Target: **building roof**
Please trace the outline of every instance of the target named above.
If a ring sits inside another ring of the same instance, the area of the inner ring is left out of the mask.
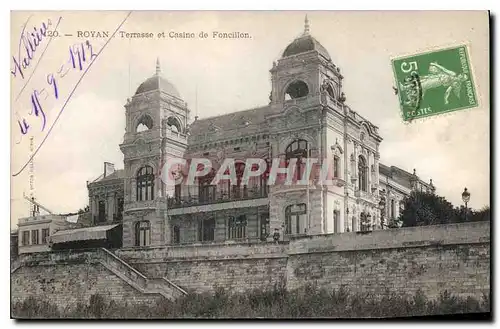
[[[125,173],[124,169],[117,169],[119,170],[115,170],[112,174],[106,176],[105,178],[103,174],[102,174],[97,178],[91,182],[89,183],[92,184],[94,183],[108,181],[118,179],[122,179],[125,177]]]
[[[288,45],[282,55],[282,57],[286,57],[315,50],[322,56],[328,60],[332,60],[326,48],[321,45],[317,40],[310,35],[304,35],[296,39]]]
[[[175,86],[166,79],[158,75],[156,75],[149,78],[140,85],[137,89],[135,95],[147,92],[156,90],[160,90],[174,97],[181,98],[181,97]]]
[[[263,106],[265,107],[260,107],[212,117],[195,120],[190,126],[190,139],[200,135],[203,135],[208,132],[213,133],[219,133],[224,134],[229,131],[236,130],[246,134],[256,129],[262,132],[264,132],[261,125],[266,123],[266,115],[269,114],[270,106]]]
[[[416,178],[417,181],[424,186],[433,188],[434,186],[420,179],[415,173],[411,173],[404,170],[398,167],[394,166],[387,166],[379,162],[379,173],[390,178],[396,182],[408,188],[411,188],[411,181]]]
[[[288,45],[282,55],[282,57],[286,57],[295,55],[315,50],[322,56],[328,60],[332,60],[326,48],[321,45],[318,41],[309,34],[309,22],[306,14],[304,25],[304,30],[303,34]]]
[[[392,175],[391,167],[385,165],[381,163],[379,163],[379,173],[383,175],[391,177]]]
[[[156,74],[149,78],[139,85],[136,91],[135,95],[151,91],[160,90],[170,95],[181,99],[181,97],[175,86],[165,78],[161,76],[161,71],[159,61],[157,58],[156,69]]]
[[[56,232],[49,237],[53,243],[62,243],[71,241],[75,241],[96,240],[106,239],[106,233],[107,231],[116,227],[122,224],[114,224],[110,225],[105,225],[90,227],[81,228],[75,229],[61,230]]]
[[[125,175],[125,173],[124,169],[120,169],[116,170],[111,174],[105,177],[103,177],[101,181],[104,180],[121,179],[123,179]]]

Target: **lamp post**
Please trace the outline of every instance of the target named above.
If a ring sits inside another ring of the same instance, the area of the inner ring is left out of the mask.
[[[468,208],[467,205],[470,199],[470,194],[467,189],[465,186],[464,191],[462,194],[462,199],[465,204],[465,221],[467,221],[467,212]]]

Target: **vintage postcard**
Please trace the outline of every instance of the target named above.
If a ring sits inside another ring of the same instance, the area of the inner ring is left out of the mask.
[[[115,319],[235,318],[407,318],[438,315],[490,318],[490,118],[489,13],[485,11],[225,11],[12,11],[11,15],[10,66],[11,98],[11,317],[15,319],[90,318]]]

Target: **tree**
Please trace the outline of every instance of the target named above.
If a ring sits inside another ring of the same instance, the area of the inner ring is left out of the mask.
[[[392,229],[393,228],[397,228],[401,227],[401,215],[399,218],[395,218],[395,217],[390,218],[388,222],[387,227],[388,228]]]
[[[444,224],[456,222],[457,218],[457,213],[452,204],[444,198],[432,193],[413,191],[404,201],[404,209],[398,220],[401,221],[403,227]]]
[[[490,221],[490,207],[488,206],[486,206],[481,209],[477,211],[471,211],[470,216],[468,213],[468,221]]]
[[[372,230],[371,225],[370,218],[368,218],[368,214],[363,212],[362,212],[360,216],[360,230],[363,231],[370,231]]]

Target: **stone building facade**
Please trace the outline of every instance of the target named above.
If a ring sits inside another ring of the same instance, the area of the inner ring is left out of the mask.
[[[37,213],[28,217],[20,218],[18,222],[18,227],[17,236],[18,247],[17,249],[19,254],[42,252],[46,252],[51,250],[50,240],[50,236],[57,232],[57,231],[67,229],[68,225],[65,221],[65,216],[50,214],[42,215]]]
[[[419,179],[414,168],[412,175],[404,170],[394,166],[389,167],[382,164],[379,165],[379,182],[380,186],[379,190],[381,214],[385,220],[385,225],[398,218],[400,214],[404,209],[404,198],[409,195],[412,190],[423,192],[432,193],[436,192],[431,178],[429,183],[424,182]]]
[[[89,197],[89,210],[91,221],[93,225],[108,224],[122,221],[124,201],[124,195],[123,191],[124,187],[124,169],[116,170],[115,171],[114,164],[105,162],[104,165],[104,169],[103,174],[91,182],[87,182],[87,185]]]
[[[124,168],[89,184],[90,207],[95,224],[103,222],[123,221],[123,247],[143,246],[212,241],[243,240],[249,241],[272,240],[275,232],[284,240],[292,236],[335,233],[383,228],[384,218],[397,217],[402,199],[417,184],[434,189],[431,185],[423,182],[416,176],[398,168],[385,166],[379,163],[380,156],[379,149],[382,139],[376,126],[349,107],[342,89],[343,77],[338,66],[332,60],[326,49],[310,35],[307,20],[303,34],[287,46],[280,59],[273,63],[270,71],[272,83],[269,105],[214,117],[190,120],[190,110],[173,84],[162,77],[159,60],[154,75],[141,84],[125,106],[126,131],[120,148],[124,155]],[[305,158],[315,158],[332,164],[332,184],[286,185],[266,185],[267,172],[244,185],[239,182],[247,158],[259,158],[268,161],[288,161],[295,157],[300,168]],[[236,184],[221,183],[215,186],[207,183],[213,176],[209,173],[205,179],[198,179],[195,185],[166,186],[161,178],[161,166],[171,157],[188,159],[207,158],[219,165],[228,157],[236,160],[235,168],[238,179]],[[381,211],[380,200],[385,200],[386,207]]]

